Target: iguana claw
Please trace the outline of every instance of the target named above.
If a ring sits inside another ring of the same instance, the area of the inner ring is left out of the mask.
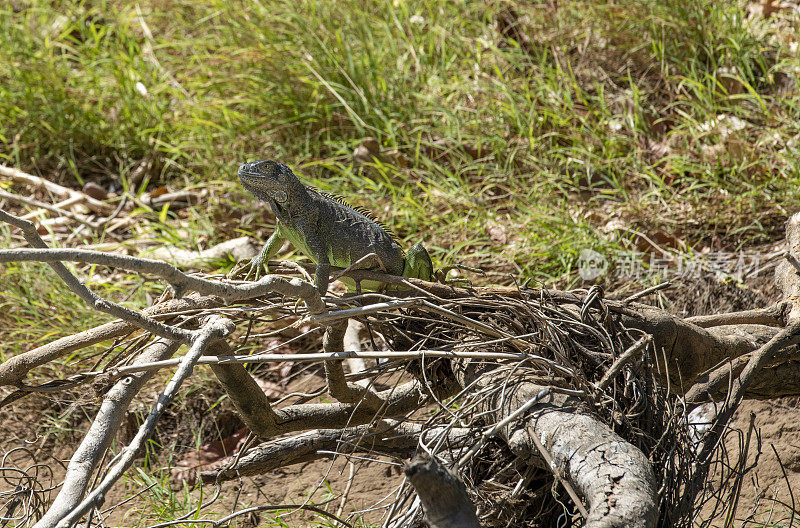
[[[250,280],[252,275],[255,282],[261,277],[262,268],[268,271],[267,266],[268,260],[277,253],[281,246],[284,240],[277,228],[276,230],[270,237],[258,255],[251,260],[250,264],[250,268],[244,280]]]
[[[251,259],[249,269],[247,273],[244,278],[245,281],[253,280],[254,281],[258,281],[261,277],[261,273],[264,266],[264,262],[262,262],[259,255]]]

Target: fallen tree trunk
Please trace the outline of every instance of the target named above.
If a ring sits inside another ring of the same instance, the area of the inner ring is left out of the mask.
[[[656,526],[658,515],[658,501],[656,479],[649,460],[639,449],[624,440],[588,410],[586,404],[579,399],[551,391],[547,396],[530,406],[524,418],[513,422],[499,431],[515,454],[527,463],[548,469],[574,488],[588,506],[588,516],[585,520],[585,528],[650,528]],[[492,413],[495,422],[501,422],[546,391],[547,387],[523,381],[509,386],[503,391],[497,391],[480,406],[483,411]],[[455,371],[461,386],[479,389],[493,383],[498,374],[475,369],[468,364],[464,364]]]

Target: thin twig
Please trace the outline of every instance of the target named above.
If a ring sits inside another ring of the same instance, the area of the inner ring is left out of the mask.
[[[368,359],[421,359],[426,357],[435,358],[468,359],[524,360],[530,357],[520,353],[451,351],[431,350],[415,350],[413,351],[350,351],[323,353],[285,354],[267,354],[220,356],[203,356],[199,358],[196,365],[227,364],[254,364],[272,362],[295,362],[300,363],[322,361],[342,361],[355,358]],[[107,371],[115,376],[131,374],[130,373],[174,367],[180,363],[180,359],[173,359],[156,362],[119,367]],[[86,375],[98,375],[104,373],[102,370],[83,374]]]
[[[1,189],[0,190],[0,198],[4,198],[35,207],[47,210],[61,216],[81,223],[92,229],[98,229],[99,225],[84,218],[74,213],[43,202],[16,194],[7,192]]]
[[[89,208],[99,213],[106,214],[110,213],[114,208],[109,204],[91,197],[82,192],[67,188],[45,179],[31,175],[17,169],[0,164],[0,176],[4,176],[12,179],[13,181],[36,187],[40,187],[59,196],[66,196],[71,198],[75,198],[79,197]]]
[[[344,492],[342,494],[340,502],[335,515],[340,518],[343,512],[354,480],[355,472],[355,465],[353,461],[349,461],[348,464],[349,470],[349,474],[345,488]]]
[[[545,388],[523,405],[482,433],[479,441],[471,447],[469,451],[461,457],[455,466],[455,469],[462,467],[476,454],[486,441],[494,436],[504,427],[517,419],[524,414],[537,403],[550,394],[552,388]]]
[[[671,282],[668,281],[663,283],[653,286],[642,291],[629,296],[623,300],[623,304],[627,304],[661,290],[666,289],[672,286]]]
[[[786,252],[785,255],[786,260],[793,266],[798,273],[800,273],[800,262],[794,255],[789,252]]]
[[[620,371],[623,367],[638,357],[639,353],[643,351],[652,341],[652,337],[648,335],[641,338],[624,352],[611,366],[600,381],[595,386],[596,390],[603,392]]]
[[[420,299],[411,299],[409,300],[402,300],[379,303],[361,307],[339,310],[322,314],[317,314],[309,316],[304,322],[320,324],[328,324],[337,320],[367,315],[380,312],[399,309],[421,304]]]
[[[791,501],[791,509],[790,507],[791,514],[789,522],[787,528],[791,528],[793,521],[796,509],[795,500],[793,493],[791,484],[789,480],[786,472],[785,467],[776,449],[775,448],[774,444],[769,444],[777,460],[782,471],[783,476],[787,486]]]

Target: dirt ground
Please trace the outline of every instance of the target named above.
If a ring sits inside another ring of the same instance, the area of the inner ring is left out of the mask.
[[[796,418],[800,412],[800,397],[787,397],[766,401],[745,400],[734,418],[734,428],[742,431],[745,438],[750,425],[751,413],[754,417],[754,430],[749,447],[748,462],[752,464],[758,455],[756,468],[744,477],[736,510],[736,526],[761,526],[765,523],[769,526],[788,526],[796,500],[800,504],[800,421]],[[722,284],[712,280],[676,283],[675,288],[668,290],[668,309],[683,316],[717,313],[768,306],[780,299],[780,293],[774,285],[773,270],[767,269],[756,277],[747,280],[743,286],[730,283]],[[726,446],[730,455],[735,457],[740,451],[740,438],[731,434],[727,439]],[[711,526],[724,526],[724,519],[717,519]]]
[[[324,519],[292,505],[327,503],[322,508],[336,514],[346,493],[347,499],[342,511],[345,518],[353,512],[366,523],[378,523],[385,511],[388,496],[396,494],[403,481],[400,461],[379,457],[372,461],[354,458],[351,465],[343,456],[298,464],[253,477],[222,483],[220,497],[203,510],[211,519],[252,506],[288,505],[279,512],[263,511],[239,517],[231,526],[256,526],[271,519],[280,519],[280,526],[308,526],[311,521]],[[0,452],[8,454],[2,467],[28,468],[28,474],[37,479],[41,488],[56,486],[64,477],[66,465],[89,424],[88,416],[97,411],[95,405],[88,405],[85,414],[68,408],[60,409],[57,402],[30,398],[10,406],[0,417]],[[225,401],[210,412],[209,408],[222,394],[221,387],[209,387],[209,392],[200,398],[201,403],[163,416],[158,440],[168,444],[167,452],[174,452],[178,460],[194,461],[195,446],[189,445],[197,428],[216,430],[204,437],[224,437],[231,432],[241,432],[242,425],[229,403]],[[141,482],[123,478],[108,494],[104,506],[109,509],[103,524],[107,526],[146,526],[170,519],[156,515],[160,497],[154,495],[145,500],[135,499],[116,506],[141,490]],[[197,468],[178,474],[163,466],[161,473],[184,503],[178,513],[189,512],[201,503],[209,503],[214,491],[213,484],[184,494],[181,487],[192,484]],[[319,372],[308,371],[287,385],[286,392],[311,392],[325,382]],[[17,473],[5,470],[0,481],[0,512],[4,507],[4,496],[20,483]],[[117,436],[117,445],[126,444],[132,437],[139,422],[131,418]],[[30,424],[41,424],[45,414],[51,423],[59,416],[69,415],[69,419],[59,424],[57,430],[36,430]],[[142,392],[142,400],[155,395],[158,385],[152,381]],[[44,501],[52,500],[56,494],[56,490],[38,496]],[[134,400],[134,409],[144,403]],[[13,450],[26,445],[24,450]],[[207,420],[213,414],[215,419]]]
[[[752,521],[759,521],[771,526],[770,522],[778,526],[789,526],[792,510],[797,508],[795,501],[800,500],[800,461],[800,423],[797,419],[800,408],[800,398],[793,397],[767,401],[745,401],[735,418],[735,427],[744,431],[748,430],[751,412],[755,416],[754,425],[756,430],[760,432],[760,453],[756,469],[746,477],[742,484],[742,490],[737,509],[738,526],[753,526]],[[757,441],[753,438],[748,459],[751,464],[756,454]],[[726,442],[732,452],[738,451],[737,441]]]

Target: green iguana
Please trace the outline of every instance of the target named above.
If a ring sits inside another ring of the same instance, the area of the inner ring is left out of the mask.
[[[363,209],[350,206],[341,198],[321,192],[302,183],[286,165],[269,160],[260,160],[240,165],[238,175],[244,187],[258,198],[268,203],[277,220],[276,229],[260,253],[251,263],[251,271],[260,269],[280,248],[287,239],[299,250],[317,263],[315,285],[322,296],[328,291],[330,266],[348,268],[354,264],[367,269],[377,269],[381,264],[387,273],[408,278],[432,279],[433,267],[430,257],[420,242],[405,253],[390,231]],[[371,254],[377,255],[376,259],[358,262]],[[366,289],[375,289],[366,284]]]

